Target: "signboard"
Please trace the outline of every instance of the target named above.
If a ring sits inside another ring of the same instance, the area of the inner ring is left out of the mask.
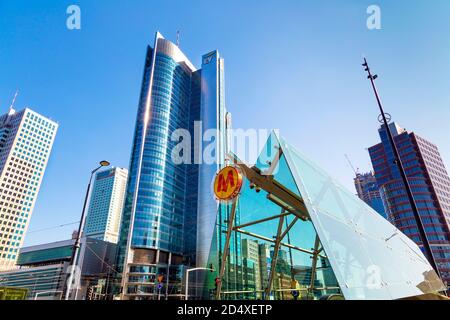
[[[215,52],[211,52],[211,53],[203,57],[203,65],[209,64],[212,60],[215,54]]]
[[[1,287],[0,287],[0,300],[25,300],[29,289],[23,288]]]
[[[243,181],[242,176],[238,169],[232,166],[227,166],[218,172],[215,179],[214,184],[214,193],[217,199],[222,200],[231,200],[235,198],[239,193],[241,189]]]

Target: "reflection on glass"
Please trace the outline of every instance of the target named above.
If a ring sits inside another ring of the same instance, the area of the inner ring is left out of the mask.
[[[234,224],[236,228],[232,233],[230,252],[227,259],[221,294],[221,299],[281,299],[285,300],[304,299],[318,299],[325,295],[340,293],[340,289],[325,253],[321,249],[320,241],[316,244],[316,232],[311,221],[302,221],[267,198],[268,194],[263,190],[258,191],[250,186],[249,180],[245,180],[237,205],[237,212]],[[220,270],[220,260],[223,250],[229,214],[231,209],[230,205],[221,204],[219,210],[217,229],[223,232],[217,232],[217,252],[211,252],[209,263],[215,264],[215,270]],[[276,169],[273,173],[273,178],[282,184],[300,198],[301,196],[289,168],[284,155],[280,156]],[[275,136],[270,136],[268,141],[256,165],[262,171],[268,170],[270,166],[268,162],[277,154],[278,142]],[[215,278],[219,276],[217,271],[209,276],[209,297],[214,297],[215,291]],[[283,234],[279,250],[275,250],[275,241],[280,224],[281,235]],[[271,290],[267,290],[270,282]]]
[[[305,208],[295,208],[304,211],[308,219],[303,219],[272,201],[267,191],[254,187],[246,178],[237,203],[237,209],[230,240],[230,250],[227,256],[220,294],[220,299],[320,299],[332,295],[340,295],[348,299],[395,299],[443,290],[443,285],[416,244],[358,198],[344,188],[285,141],[272,134],[269,138],[255,166],[261,174],[269,174],[269,180],[274,180],[305,203]],[[216,289],[231,208],[231,204],[220,204],[214,241],[209,260],[215,271],[208,276],[204,298],[215,298]]]

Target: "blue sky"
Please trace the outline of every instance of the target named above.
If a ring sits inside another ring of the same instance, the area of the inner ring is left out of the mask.
[[[437,144],[446,164],[450,167],[450,40],[450,4],[447,0],[419,1],[343,1],[152,1],[136,0],[126,1],[0,0],[0,110],[6,111],[17,87],[21,90],[16,104],[18,109],[27,106],[59,122],[60,127],[26,239],[27,245],[68,238],[76,225],[39,232],[34,231],[79,220],[86,185],[90,170],[102,159],[108,159],[116,166],[128,167],[130,151],[146,45],[152,42],[157,29],[168,39],[175,40],[177,30],[181,30],[181,48],[195,65],[199,66],[201,55],[217,48],[225,59],[227,107],[233,114],[233,126],[237,128],[279,128],[282,135],[353,191],[353,173],[343,155],[348,153],[355,165],[365,171],[371,167],[366,148],[378,142],[377,106],[360,64],[362,55],[366,55],[374,71],[380,76],[377,84],[385,107],[400,124]],[[82,29],[71,31],[66,28],[66,7],[75,3],[81,7]],[[366,26],[366,8],[372,4],[380,5],[382,15],[382,30],[368,30]]]

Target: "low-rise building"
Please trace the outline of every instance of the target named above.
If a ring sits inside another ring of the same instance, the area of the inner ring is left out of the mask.
[[[67,240],[21,248],[17,262],[17,269],[0,273],[0,287],[15,287],[28,289],[27,299],[62,299],[64,292],[73,248],[75,239]],[[79,283],[77,295],[77,299],[86,299],[88,288],[98,284],[100,279],[104,279],[108,280],[113,271],[113,265],[116,249],[116,245],[111,243],[91,238],[82,238],[80,254],[78,261],[79,270],[75,272],[75,277],[79,276]],[[103,281],[105,287],[103,291],[108,287],[108,281]]]

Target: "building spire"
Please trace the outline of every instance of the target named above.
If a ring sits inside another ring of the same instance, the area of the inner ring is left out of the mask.
[[[178,48],[180,44],[180,32],[181,31],[177,30],[176,45]]]

